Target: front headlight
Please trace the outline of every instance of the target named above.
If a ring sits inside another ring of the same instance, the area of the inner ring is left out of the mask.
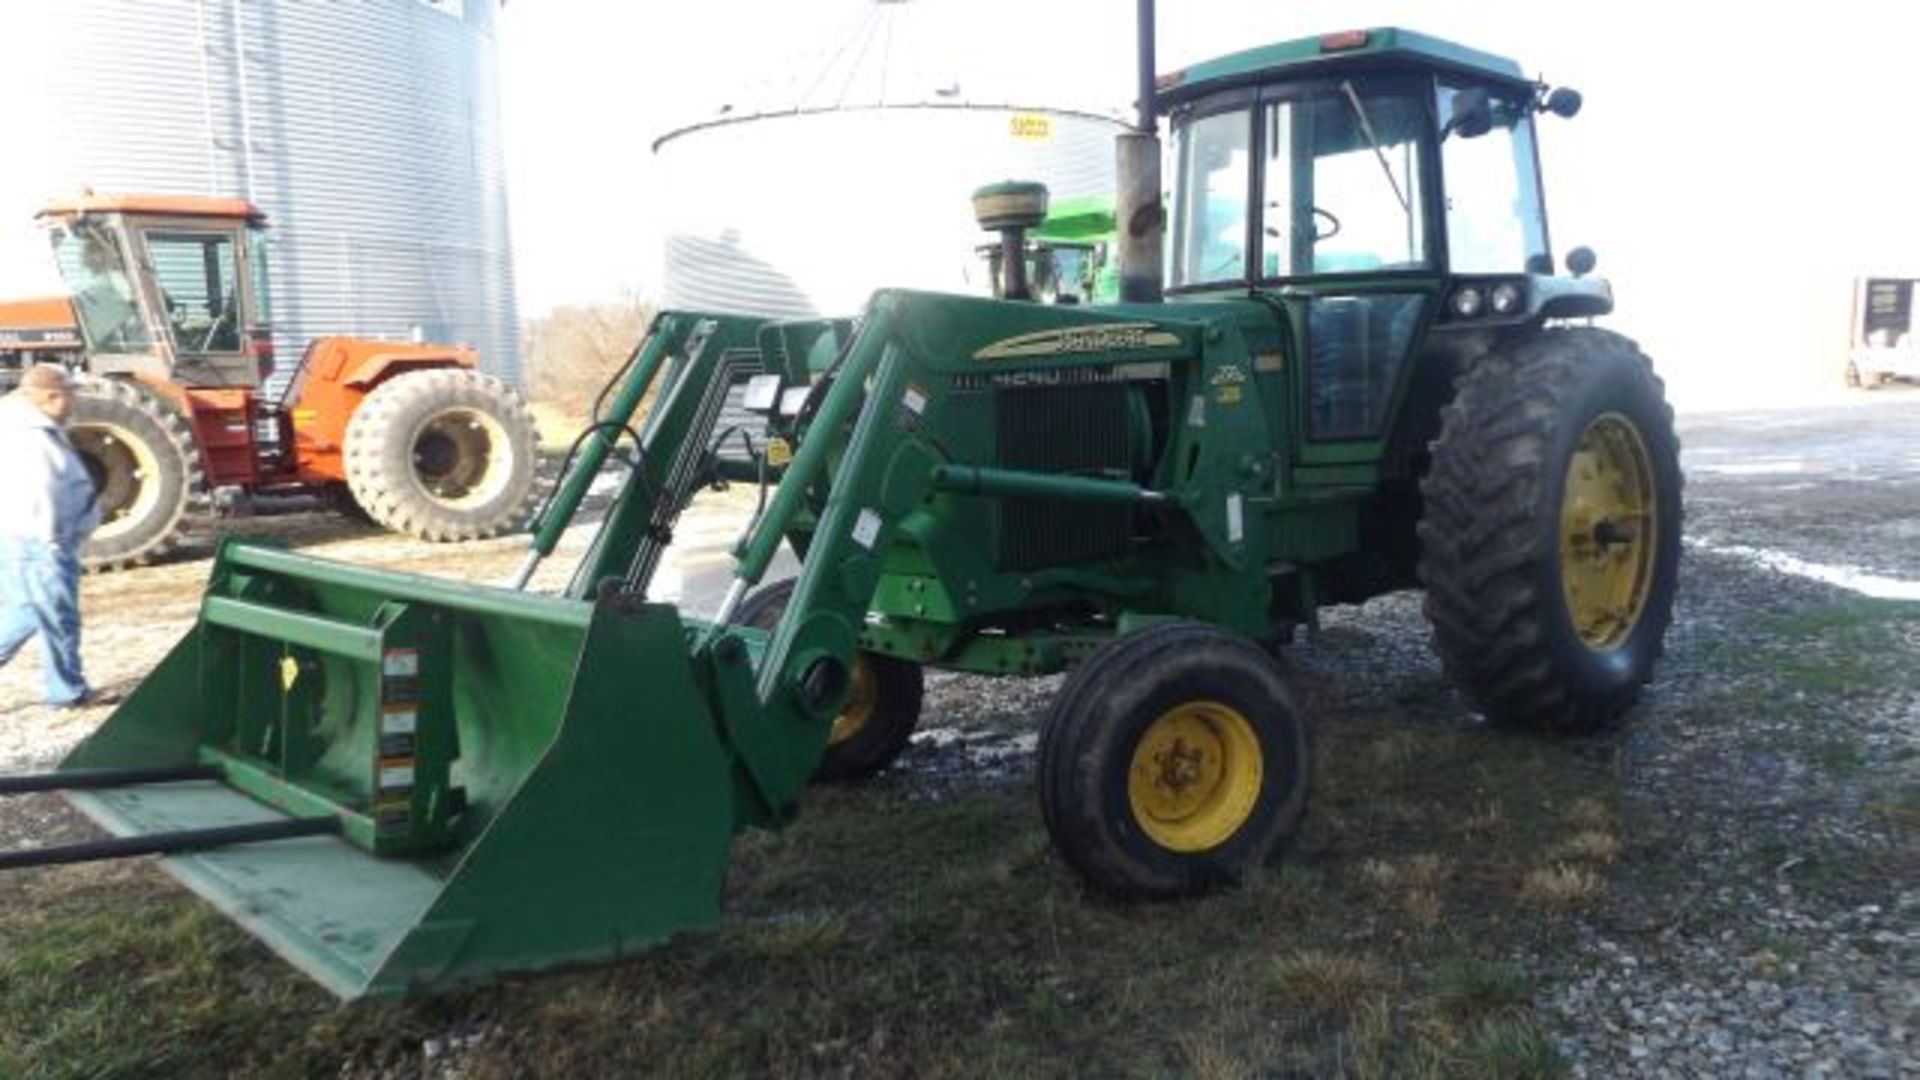
[[[1495,314],[1503,316],[1514,314],[1520,310],[1523,298],[1521,289],[1516,283],[1502,282],[1492,289],[1489,300],[1491,309]]]

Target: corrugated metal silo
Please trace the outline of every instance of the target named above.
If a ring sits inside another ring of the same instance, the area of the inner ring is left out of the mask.
[[[986,68],[1020,62],[1003,55],[972,57],[939,18],[965,6],[883,0],[868,7],[853,33],[817,68],[801,63],[787,79],[744,92],[716,117],[676,129],[655,142],[665,190],[662,301],[669,306],[789,316],[852,313],[880,285],[984,293],[989,287],[976,247],[990,241],[973,219],[970,195],[980,185],[1009,178],[1046,182],[1056,199],[1110,196],[1114,189],[1114,135],[1125,126],[1114,114],[1050,106],[1041,95],[986,83]]]
[[[517,328],[497,99],[494,0],[369,0],[342,4],[285,0],[20,0],[0,7],[0,40],[32,45],[37,116],[26,152],[11,153],[0,212],[22,218],[42,199],[86,187],[99,191],[242,196],[269,213],[277,351],[285,364],[312,337],[330,333],[461,342],[477,347],[487,368],[510,378],[518,375]],[[20,259],[21,226],[9,221],[0,259]]]

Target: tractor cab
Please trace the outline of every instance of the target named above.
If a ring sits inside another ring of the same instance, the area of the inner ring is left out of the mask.
[[[1281,43],[1234,54],[1160,77],[1156,94],[1172,128],[1175,166],[1166,281],[1168,297],[1200,299],[1258,291],[1278,299],[1290,317],[1295,354],[1304,358],[1302,461],[1372,459],[1389,429],[1413,353],[1421,348],[1462,348],[1484,347],[1490,332],[1553,315],[1598,314],[1612,307],[1606,284],[1554,278],[1534,133],[1536,112],[1573,116],[1580,97],[1569,89],[1549,93],[1511,61],[1399,29],[1371,29]]]
[[[90,369],[101,375],[135,375],[197,389],[255,387],[270,372],[272,363],[263,214],[245,200],[170,196],[86,196],[51,204],[37,215],[47,227],[57,265],[67,284],[75,317],[88,347]]]

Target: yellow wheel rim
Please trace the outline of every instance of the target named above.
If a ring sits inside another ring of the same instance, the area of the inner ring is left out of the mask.
[[[96,502],[101,514],[101,522],[94,535],[95,540],[111,540],[141,524],[160,499],[160,469],[148,444],[116,424],[85,421],[74,425],[69,434],[71,442],[86,462],[97,486]]]
[[[878,690],[871,664],[864,655],[856,653],[850,678],[850,685],[846,704],[831,726],[829,736],[829,745],[836,745],[851,738],[866,726],[871,719],[877,706]]]
[[[1562,584],[1568,611],[1581,642],[1596,651],[1616,648],[1630,636],[1645,608],[1655,567],[1657,528],[1656,490],[1650,456],[1635,424],[1618,413],[1606,413],[1594,419],[1587,427],[1567,467],[1560,519],[1560,559]]]
[[[1259,739],[1251,723],[1239,711],[1218,702],[1200,701],[1179,705],[1157,718],[1142,735],[1132,755],[1128,780],[1128,799],[1135,819],[1153,842],[1175,852],[1200,852],[1219,846],[1236,833],[1249,819],[1262,789],[1263,761]]]

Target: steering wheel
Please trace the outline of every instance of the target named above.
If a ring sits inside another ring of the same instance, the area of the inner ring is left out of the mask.
[[[1332,212],[1314,205],[1310,212],[1317,223],[1311,239],[1316,242],[1334,237],[1341,231],[1342,223]],[[1264,228],[1265,235],[1276,238],[1282,237],[1283,233],[1280,228],[1269,225]],[[1317,222],[1322,219],[1327,223],[1328,227],[1323,232],[1318,226]],[[1277,208],[1282,204],[1270,201],[1267,205],[1269,209]]]
[[[208,327],[194,351],[202,353],[208,352],[218,334],[224,326],[232,322],[235,312],[234,305],[229,301]]]

